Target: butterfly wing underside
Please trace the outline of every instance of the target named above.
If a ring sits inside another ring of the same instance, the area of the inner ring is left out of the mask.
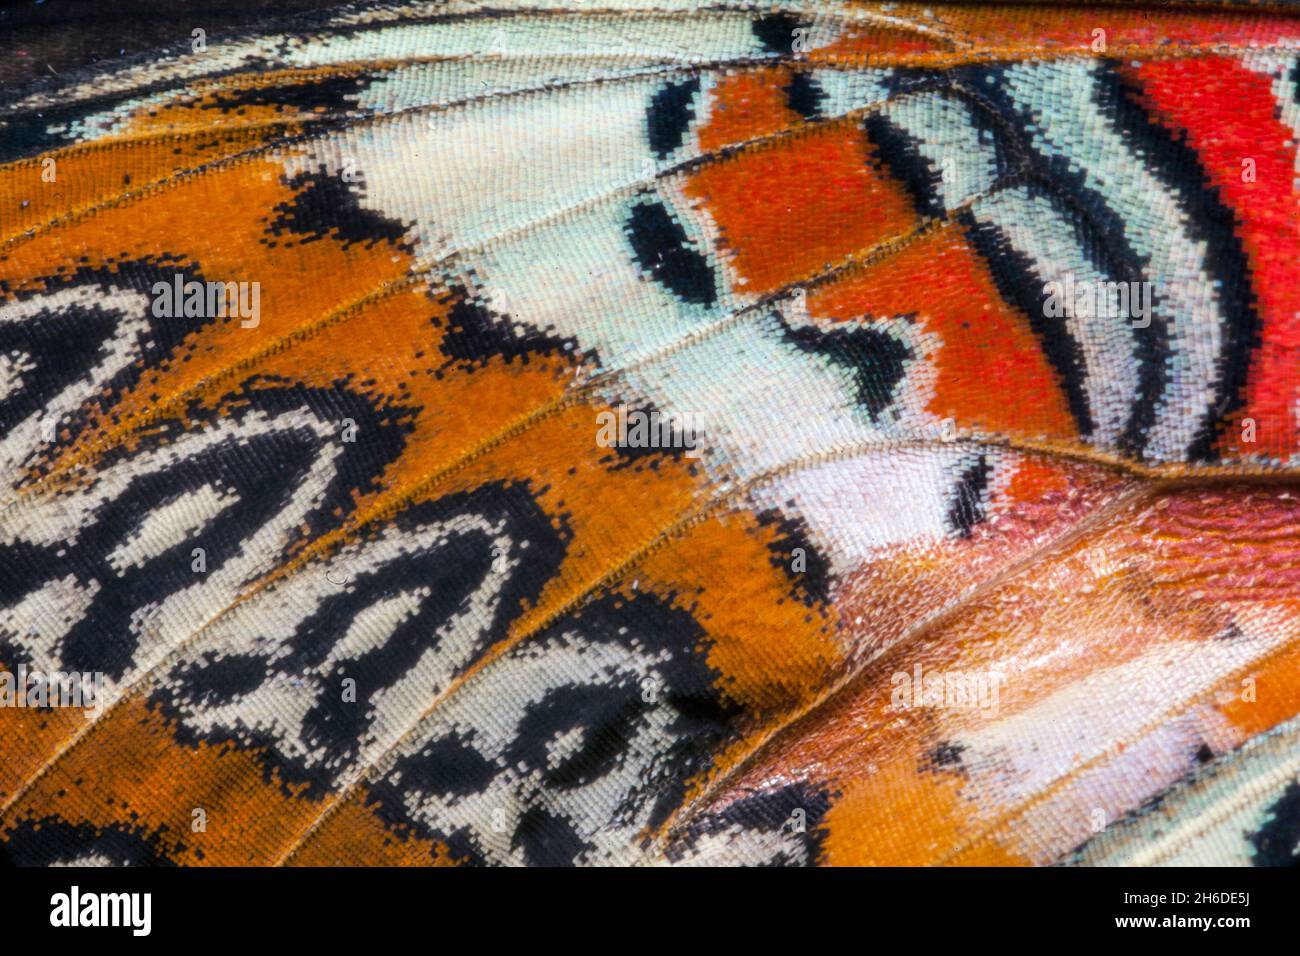
[[[1300,24],[1288,11],[777,2],[763,7],[627,0],[601,5],[448,2],[334,6],[250,22],[178,24],[169,45],[114,66],[18,83],[0,105],[0,697],[0,849],[19,864],[1016,864],[1295,863],[1299,812],[1300,508],[1289,488],[1298,448]]]

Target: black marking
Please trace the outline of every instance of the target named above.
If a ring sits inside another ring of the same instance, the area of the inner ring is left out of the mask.
[[[151,67],[194,52],[188,28],[178,29],[178,5],[172,0],[97,0],[94,4],[43,2],[39,4],[0,4],[0,40],[0,106],[7,106],[35,92],[70,91],[105,74],[121,73],[135,66]],[[276,0],[274,16],[265,0],[223,0],[204,9],[202,19],[210,49],[227,49],[242,41],[274,37],[283,31],[291,36],[355,36],[392,26],[386,23],[341,26],[331,22],[330,0]],[[157,71],[165,78],[130,90],[129,98],[144,98],[148,93],[174,90],[176,82],[170,71]],[[260,58],[246,62],[238,71],[272,67],[272,62]],[[92,92],[83,98],[101,109],[108,96]],[[25,82],[23,76],[36,69],[41,74]],[[14,57],[15,50],[25,48],[30,56]],[[375,0],[365,0],[357,6],[375,6]]]
[[[513,320],[510,316],[496,315],[466,293],[460,296],[448,311],[445,320],[434,318],[434,324],[446,326],[438,349],[454,364],[467,369],[480,368],[492,359],[499,357],[509,364],[517,360],[526,365],[531,357],[542,355],[552,356],[575,351],[575,340],[555,337]]]
[[[436,795],[442,798],[470,796],[487,788],[500,770],[498,766],[484,757],[467,738],[453,731],[426,744],[417,753],[403,761],[402,778],[408,788]]]
[[[60,864],[67,864],[86,857],[100,857],[117,866],[170,866],[175,865],[159,844],[158,836],[120,824],[111,824],[100,829],[89,823],[74,823],[53,816],[22,822],[6,835],[0,846],[8,863],[21,867],[44,867]]]
[[[672,656],[656,669],[664,684],[654,705],[646,701],[639,681],[616,679],[594,688],[569,685],[559,688],[529,714],[533,729],[549,728],[548,734],[521,734],[509,758],[539,770],[559,788],[585,785],[604,775],[621,761],[621,751],[629,742],[626,730],[650,708],[665,708],[674,717],[664,736],[671,742],[662,755],[654,779],[641,783],[641,792],[653,796],[652,825],[659,823],[680,803],[692,775],[705,767],[740,711],[736,705],[722,701],[715,689],[716,674],[695,651],[705,636],[695,618],[669,606],[645,593],[629,603],[607,598],[588,606],[570,622],[559,621],[547,631],[577,630],[589,641],[637,643],[651,654],[667,650]],[[575,758],[552,770],[549,756],[538,744],[577,726],[586,728],[586,744]],[[621,742],[618,754],[599,738],[615,738]],[[593,689],[605,698],[598,703],[592,696]]]
[[[821,854],[826,832],[821,825],[830,806],[831,796],[829,792],[804,783],[793,783],[774,791],[761,792],[735,801],[719,812],[704,815],[691,821],[666,850],[667,858],[675,861],[688,857],[691,847],[704,837],[741,830],[769,834],[780,834],[790,841],[791,851],[782,850],[767,865],[786,866],[798,862],[817,863]],[[798,811],[802,811],[802,832],[794,827]],[[792,852],[797,847],[803,854]]]
[[[364,190],[361,181],[351,184],[321,168],[316,171],[297,174],[288,181],[298,192],[292,199],[275,207],[269,229],[274,235],[298,237],[304,243],[320,240],[331,235],[344,245],[363,243],[368,247],[380,242],[386,242],[407,250],[411,248],[407,235],[410,225],[391,219],[361,205],[359,196]],[[275,240],[262,239],[268,245],[276,245]]]
[[[0,163],[9,163],[55,150],[75,142],[72,136],[62,130],[70,123],[79,121],[97,111],[79,104],[67,107],[54,106],[38,112],[10,116],[0,121]],[[31,173],[34,190],[49,186],[41,180],[39,171],[33,169]]]
[[[700,91],[700,82],[697,77],[681,82],[668,82],[654,94],[647,111],[647,127],[649,144],[656,155],[662,160],[681,147],[694,116],[694,102]]]
[[[321,114],[321,119],[332,118],[329,114],[343,112],[356,107],[359,94],[371,84],[373,77],[364,73],[351,75],[330,75],[293,80],[272,86],[258,86],[217,92],[212,99],[217,109],[234,112],[254,107],[271,107]],[[197,100],[193,103],[183,103],[178,106],[198,106],[201,100]],[[205,104],[199,108],[212,109]]]
[[[810,608],[829,605],[833,577],[829,560],[812,544],[807,526],[801,519],[776,510],[764,510],[757,515],[760,525],[775,527],[777,535],[767,543],[772,565],[783,572],[791,581],[796,598]],[[803,571],[795,571],[793,564],[796,550],[801,550],[805,564]]]
[[[1289,74],[1289,81],[1291,85],[1291,96],[1293,103],[1300,106],[1300,58],[1297,58],[1292,67]]]
[[[795,72],[789,83],[782,88],[789,108],[807,119],[812,119],[820,115],[826,95],[814,75],[810,71],[802,70]]]
[[[986,100],[972,94],[962,86],[954,86],[947,75],[930,71],[906,70],[892,76],[886,85],[891,98],[928,93],[927,99],[943,99],[963,109],[981,152],[989,154],[994,184],[1002,183],[1007,177],[1023,170],[1026,164],[1025,146],[1019,138],[1020,132]],[[921,150],[921,141],[884,111],[871,112],[863,121],[863,129],[874,150],[875,159],[905,186],[920,216],[942,218],[949,210],[942,189],[942,172]]]
[[[768,51],[786,56],[793,51],[793,34],[796,29],[807,28],[807,24],[790,13],[776,13],[755,20],[752,25],[754,35]]]
[[[700,436],[695,434],[687,435],[681,427],[682,422],[667,412],[661,412],[651,406],[627,407],[629,439],[633,430],[632,418],[634,414],[644,415],[646,441],[635,444],[619,442],[608,447],[608,453],[600,457],[601,464],[612,471],[644,466],[656,471],[664,460],[680,460],[686,457],[688,451],[700,449]],[[647,436],[657,436],[652,440]]]
[[[907,362],[913,356],[908,346],[886,331],[866,326],[842,326],[827,330],[810,324],[796,327],[786,326],[784,333],[787,339],[804,351],[822,356],[853,374],[857,400],[867,411],[873,421],[878,421],[881,413],[893,403],[895,389],[904,376]]]
[[[1268,820],[1260,829],[1250,836],[1250,841],[1255,849],[1252,859],[1254,865],[1264,867],[1300,867],[1300,783],[1293,781],[1286,788],[1281,796],[1268,810]]]
[[[643,699],[639,682],[629,673],[615,679],[611,685],[563,686],[552,689],[544,699],[530,706],[519,727],[519,737],[509,756],[509,763],[526,765],[537,770],[548,787],[564,790],[588,785],[609,773],[622,759],[624,750],[636,727],[655,705]],[[548,752],[547,743],[574,730],[582,738],[579,746],[556,764]]]
[[[963,538],[969,537],[975,525],[985,520],[983,496],[987,488],[992,469],[985,455],[980,455],[976,461],[964,471],[955,489],[954,499],[948,514],[948,523]]]
[[[640,201],[632,206],[626,227],[626,231],[637,263],[667,290],[687,302],[709,306],[717,301],[716,278],[708,262],[689,240],[682,225],[673,219],[664,205],[656,201]]]
[[[947,70],[937,70],[929,68],[902,66],[890,68],[887,76],[882,77],[881,81],[887,93],[886,99],[894,100],[903,95],[924,92],[947,92],[952,88]]]
[[[136,317],[120,315],[113,304],[79,306],[74,310],[63,310],[52,307],[36,312],[26,321],[0,323],[0,355],[25,355],[32,365],[17,372],[17,381],[0,402],[0,435],[6,434],[83,377],[103,358],[116,337],[119,326]],[[99,397],[88,393],[88,400]]]
[[[539,805],[532,805],[521,815],[512,838],[511,847],[522,850],[526,866],[548,866],[573,865],[581,853],[593,847],[581,838],[567,818],[551,812]]]
[[[1237,640],[1243,637],[1243,633],[1236,624],[1231,622],[1221,631],[1215,635],[1214,640],[1229,642]]]
[[[942,741],[926,755],[922,770],[931,769],[963,769],[963,754],[967,748],[962,744],[949,741]]]
[[[918,213],[925,217],[938,218],[947,214],[941,188],[941,176],[921,153],[917,141],[901,128],[889,120],[884,112],[873,112],[863,120],[863,130],[873,149],[872,154],[885,173],[900,182],[911,198]]]

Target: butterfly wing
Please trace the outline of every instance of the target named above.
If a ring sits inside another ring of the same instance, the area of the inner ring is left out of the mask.
[[[25,694],[35,673],[94,690],[83,705],[1,707],[0,824],[5,852],[20,863],[1094,863],[1125,859],[1282,859],[1293,824],[1297,512],[1286,482],[1295,449],[1296,21],[1285,14],[783,3],[770,11],[631,1],[588,12],[559,4],[381,3],[212,30],[116,68],[25,84],[0,105],[7,152],[0,173],[1,370],[0,657]],[[1186,826],[1156,840],[1149,804],[1166,793]],[[1219,839],[1242,819],[1257,839]]]

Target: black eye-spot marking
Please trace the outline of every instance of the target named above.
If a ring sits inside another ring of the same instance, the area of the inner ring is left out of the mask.
[[[681,147],[688,129],[695,115],[695,99],[700,93],[700,82],[697,77],[681,82],[669,82],[654,94],[647,111],[647,128],[649,144],[657,157],[663,159]]]
[[[682,225],[674,220],[662,203],[653,201],[637,202],[631,209],[626,229],[636,262],[668,290],[686,302],[709,306],[717,301],[716,277],[707,260],[690,242]]]

